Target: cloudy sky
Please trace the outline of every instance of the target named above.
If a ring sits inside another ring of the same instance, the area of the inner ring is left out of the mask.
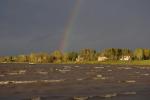
[[[80,5],[77,12],[76,12],[75,16],[70,23],[72,23],[72,26],[68,34],[69,34],[67,40],[66,39],[67,45],[66,50],[78,50],[84,48],[92,48],[98,50],[105,48],[113,47],[122,48],[130,48],[132,49],[141,47],[145,48],[149,48],[150,44],[150,0],[80,0]],[[69,18],[73,12],[74,7],[76,4],[77,0],[0,0],[0,55],[10,55],[34,52],[50,52],[54,50],[59,49],[62,39],[65,30],[68,24]]]

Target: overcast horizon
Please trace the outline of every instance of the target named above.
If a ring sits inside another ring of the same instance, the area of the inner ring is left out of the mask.
[[[77,51],[83,48],[90,48],[98,50],[106,48],[128,48],[132,49],[137,48],[149,48],[150,38],[150,0],[79,0],[80,4],[78,7],[78,11],[74,14],[73,10],[77,0],[0,0],[0,55],[4,55],[27,54],[33,52],[50,52],[59,49],[63,36],[67,26],[68,20],[72,26],[68,30],[68,35],[65,41],[67,45],[65,48],[68,51]],[[73,13],[73,19],[68,19]]]

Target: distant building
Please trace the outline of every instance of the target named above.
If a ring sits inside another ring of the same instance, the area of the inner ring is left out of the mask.
[[[108,58],[104,56],[99,56],[98,59],[98,61],[104,61],[108,60]]]
[[[119,59],[122,61],[129,61],[131,58],[131,56],[123,56]]]

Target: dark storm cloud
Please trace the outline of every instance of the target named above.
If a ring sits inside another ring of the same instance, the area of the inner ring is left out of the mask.
[[[1,51],[0,54],[11,54],[22,53],[26,53],[34,51],[50,51],[58,48],[59,41],[68,17],[70,10],[74,3],[74,1],[66,0],[61,0],[63,1],[57,0],[7,0],[1,0],[0,3],[0,31],[0,47]]]
[[[101,49],[110,47],[131,48],[144,47],[149,48],[148,44],[150,41],[149,36],[150,38],[150,20],[149,18],[150,14],[149,9],[150,11],[149,3],[150,5],[150,1],[146,0],[91,0],[85,0],[83,8],[81,9],[78,21],[76,23],[76,32],[75,30],[73,37],[72,35],[72,40],[74,44],[75,45],[79,44],[78,41],[80,41],[80,47],[90,47],[98,49]],[[74,45],[70,45],[71,49]],[[82,36],[84,37],[79,37]],[[76,41],[75,39],[76,36]]]
[[[77,50],[81,48],[89,48],[100,49],[110,47],[119,47],[123,48],[124,47],[130,48],[145,47],[149,48],[150,38],[149,40],[150,34],[150,11],[149,13],[150,7],[150,0],[81,0],[83,1],[80,8],[78,15],[73,26],[73,31],[70,32],[68,50]],[[48,52],[53,50],[58,49],[64,29],[72,9],[76,0],[0,0],[0,55],[5,55],[23,53],[35,52],[44,51]]]

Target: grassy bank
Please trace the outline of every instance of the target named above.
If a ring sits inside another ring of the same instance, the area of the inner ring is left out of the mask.
[[[150,65],[150,60],[142,60],[138,61],[137,60],[133,61],[110,61],[100,62],[96,62],[94,63],[101,64],[114,64],[117,65],[115,64],[128,65]]]
[[[95,61],[81,62],[75,63],[77,62],[66,62],[62,64],[104,64],[117,65],[117,64],[120,65],[150,65],[150,60],[138,60],[130,61],[126,61],[112,60],[108,60],[110,61],[105,61],[101,62]]]
[[[109,61],[104,61],[100,62],[96,61],[92,61],[78,62],[79,63],[75,62],[62,62],[48,63],[33,63],[34,64],[103,64],[118,65],[150,65],[150,60],[137,60],[127,61],[113,60],[107,60]],[[12,63],[25,64],[23,63],[27,64],[31,64],[31,63],[25,62],[5,62],[5,64],[10,63],[8,64]]]

